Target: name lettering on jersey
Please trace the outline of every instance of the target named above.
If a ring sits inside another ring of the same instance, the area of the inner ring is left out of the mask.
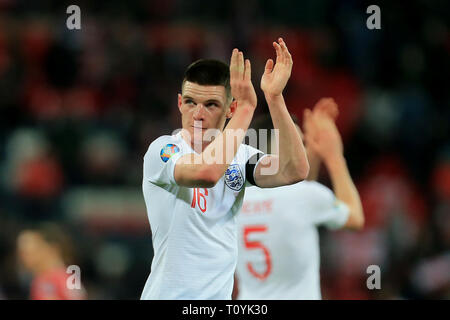
[[[242,207],[241,212],[245,214],[259,214],[272,213],[272,208],[273,200],[265,200],[263,201],[245,201]]]
[[[244,185],[244,178],[242,173],[238,164],[231,164],[227,169],[225,173],[225,182],[227,186],[231,189],[235,191],[240,191]]]
[[[162,148],[160,152],[160,156],[163,162],[167,162],[170,158],[172,156],[180,151],[179,147],[177,145],[173,144],[168,144]]]

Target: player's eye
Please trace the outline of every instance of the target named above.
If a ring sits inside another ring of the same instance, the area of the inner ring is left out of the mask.
[[[194,104],[193,100],[189,99],[187,99],[183,102],[186,104]]]
[[[214,102],[209,102],[211,103],[207,103],[206,106],[209,107],[217,107],[218,105],[218,104]]]

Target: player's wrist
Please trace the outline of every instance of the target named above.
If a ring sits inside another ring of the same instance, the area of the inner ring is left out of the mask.
[[[253,112],[256,108],[257,104],[256,102],[244,101],[238,101],[237,104],[237,111],[241,110],[242,111]]]
[[[263,90],[265,98],[268,103],[279,100],[283,99],[283,97],[282,92],[278,93],[275,93],[264,91]]]

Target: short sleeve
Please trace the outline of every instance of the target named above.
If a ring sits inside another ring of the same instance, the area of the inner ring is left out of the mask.
[[[263,152],[251,146],[247,145],[246,146],[247,152],[246,165],[245,163],[246,178],[247,186],[253,185],[256,186],[256,184],[254,176],[255,169],[258,163],[265,155]]]
[[[343,227],[348,220],[349,212],[348,206],[344,203],[336,198],[333,192],[327,187],[316,182],[308,182],[311,186],[310,194],[308,196],[310,208],[311,219],[315,225],[322,225],[330,229],[338,229]]]
[[[174,176],[174,170],[176,162],[183,154],[180,143],[171,136],[162,136],[151,143],[147,152],[144,157],[144,164],[143,173],[144,179],[156,185],[172,185],[176,184]]]

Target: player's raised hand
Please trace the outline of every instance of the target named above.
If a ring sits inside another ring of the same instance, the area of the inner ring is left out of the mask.
[[[257,97],[253,85],[251,81],[251,66],[249,58],[244,60],[243,52],[239,51],[238,49],[234,49],[232,53],[230,64],[230,81],[231,91],[232,95],[237,102],[238,107],[245,105],[250,106],[256,109],[257,101]]]
[[[276,60],[275,65],[273,59],[268,59],[265,66],[265,70],[263,75],[261,79],[261,88],[266,95],[273,96],[277,96],[281,95],[284,89],[291,74],[293,62],[292,58],[285,43],[282,38],[278,38],[278,42],[273,42],[273,45],[276,52]]]
[[[332,159],[334,157],[343,155],[343,145],[342,140],[334,121],[330,116],[323,112],[317,112],[315,113],[308,109],[306,109],[304,113],[304,126],[306,145],[309,148],[318,155],[325,161]]]
[[[333,121],[336,121],[337,117],[339,113],[338,106],[333,98],[321,98],[314,106],[313,111],[306,109],[304,110],[303,121],[303,129],[305,133],[311,133],[314,129],[312,128],[313,124],[313,119],[312,114],[318,115],[319,119],[322,117],[327,117]],[[313,149],[307,146],[310,153],[312,152],[315,153]]]
[[[314,114],[315,113],[320,113],[324,115],[328,116],[335,122],[339,114],[339,111],[337,103],[335,102],[333,98],[321,98],[315,105],[313,109]]]

